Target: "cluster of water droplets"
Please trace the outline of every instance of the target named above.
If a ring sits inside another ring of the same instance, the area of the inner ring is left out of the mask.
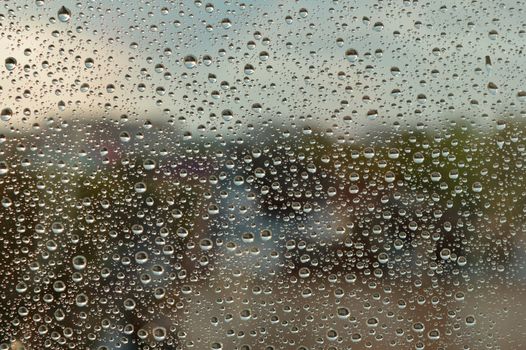
[[[346,2],[341,0],[264,2],[212,1],[26,1],[3,2],[0,12],[3,52],[0,88],[0,238],[3,254],[0,260],[0,349],[419,349],[519,349],[524,343],[525,261],[526,204],[524,171],[526,94],[523,55],[526,31],[523,1],[461,3],[405,1]]]

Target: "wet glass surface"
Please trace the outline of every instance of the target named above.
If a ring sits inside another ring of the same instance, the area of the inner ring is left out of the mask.
[[[0,349],[216,349],[256,350],[287,349],[523,349],[526,345],[524,308],[526,299],[526,185],[524,168],[526,120],[526,5],[524,1],[295,1],[106,1],[17,0],[0,3],[0,203]]]

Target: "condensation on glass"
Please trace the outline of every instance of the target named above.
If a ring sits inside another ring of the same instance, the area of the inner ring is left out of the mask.
[[[0,283],[0,350],[67,349],[223,349],[227,350],[316,349],[521,349],[525,347],[526,255],[525,117],[526,113],[526,5],[524,0],[434,1],[400,0],[367,1],[105,0],[11,0],[0,3]]]

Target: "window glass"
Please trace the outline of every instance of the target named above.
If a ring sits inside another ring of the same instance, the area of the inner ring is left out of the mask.
[[[525,117],[526,113],[526,5],[524,1],[312,0],[261,1],[251,0],[5,0],[0,5],[0,283],[0,350],[65,349],[223,349],[227,350],[316,349],[521,349],[525,347],[526,245]]]

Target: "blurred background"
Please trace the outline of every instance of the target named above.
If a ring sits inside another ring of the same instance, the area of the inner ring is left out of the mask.
[[[0,43],[4,50],[0,89],[0,238],[3,252],[0,262],[0,349],[521,349],[526,342],[523,310],[526,297],[524,134],[526,8],[521,1],[443,2],[251,1],[36,1],[4,1],[0,13]]]

